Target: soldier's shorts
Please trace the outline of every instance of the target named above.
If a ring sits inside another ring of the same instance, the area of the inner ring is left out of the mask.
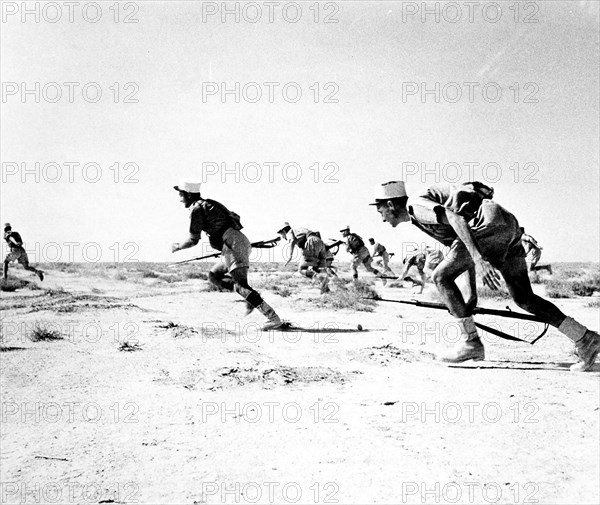
[[[227,267],[228,271],[231,272],[239,268],[249,268],[250,264],[249,259],[252,247],[247,237],[240,231],[230,228],[223,234],[223,244],[221,261],[223,261]]]
[[[319,258],[325,258],[327,251],[325,246],[321,239],[316,235],[310,235],[307,239],[302,253],[305,260],[312,261],[319,260]]]
[[[365,264],[368,263],[371,258],[369,250],[364,246],[359,249],[357,253],[354,254],[354,259],[353,263],[356,262],[361,262]]]
[[[516,217],[494,201],[484,199],[475,217],[468,223],[484,258],[496,268],[501,269],[507,258],[516,257],[525,257],[525,252],[521,242],[522,232]],[[450,255],[456,247],[456,239],[451,247]]]
[[[541,257],[541,251],[538,249],[532,249],[529,253],[526,258],[527,263],[533,266],[537,265]]]
[[[5,262],[12,262],[17,261],[21,264],[27,265],[29,263],[28,256],[24,248],[20,248],[18,249],[14,249],[9,252],[5,258]]]

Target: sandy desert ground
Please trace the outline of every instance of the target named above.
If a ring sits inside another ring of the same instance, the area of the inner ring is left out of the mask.
[[[535,346],[485,336],[487,361],[448,367],[433,360],[435,353],[453,344],[458,330],[446,312],[387,303],[362,302],[350,288],[347,266],[331,295],[321,296],[316,286],[277,266],[253,270],[250,280],[285,319],[293,322],[300,330],[260,332],[261,314],[244,317],[244,306],[234,294],[211,291],[203,277],[207,264],[174,271],[155,265],[120,267],[113,265],[91,269],[46,265],[47,279],[36,288],[2,293],[1,460],[1,503],[133,503],[158,504],[229,503],[492,503],[593,504],[600,503],[599,392],[600,364],[590,373],[571,373],[567,367],[575,361],[572,344],[552,328]],[[599,327],[597,296],[554,299],[562,310],[594,329]],[[387,298],[436,299],[431,284],[420,297],[408,287],[385,286],[368,279],[365,283]],[[497,318],[479,317],[511,334],[531,340],[541,325]],[[499,308],[514,305],[503,299],[482,299],[480,306]],[[34,281],[24,270],[14,269],[13,276]],[[534,289],[543,294],[547,286],[537,283]]]

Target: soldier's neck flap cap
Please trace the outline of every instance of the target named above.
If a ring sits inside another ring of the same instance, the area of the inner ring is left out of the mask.
[[[407,195],[404,181],[391,181],[386,183],[375,186],[374,195],[375,193],[375,202],[368,205],[376,205],[382,201],[391,199],[396,198],[406,197]]]
[[[285,222],[283,227],[276,232],[279,233],[286,232],[290,231],[291,227],[289,223],[290,222]]]
[[[190,193],[200,193],[201,184],[202,183],[184,179],[181,179],[178,184],[173,188],[178,191],[182,191]]]
[[[345,228],[340,230],[341,233],[346,232],[344,231],[350,232],[350,228],[351,227],[347,226]]]

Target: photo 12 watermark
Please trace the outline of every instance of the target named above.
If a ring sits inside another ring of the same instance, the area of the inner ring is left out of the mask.
[[[1,1],[1,17],[2,23],[10,24],[21,23],[39,24],[44,23],[57,24],[68,23],[72,24],[81,23],[93,25],[100,22],[108,22],[126,24],[135,24],[140,22],[140,3],[128,1],[107,1],[91,2],[69,1]]]
[[[95,104],[99,103],[130,104],[136,104],[140,102],[139,95],[140,87],[138,83],[131,81],[123,82],[101,83],[92,81],[82,82],[75,81],[59,82],[30,82],[2,81],[1,97],[2,103],[12,104],[17,103],[28,104],[51,103],[82,103]]]
[[[538,163],[531,161],[504,163],[493,161],[449,161],[445,162],[435,161],[404,161],[401,165],[401,181],[435,184],[444,183],[454,184],[467,181],[479,181],[485,183],[494,184],[504,180],[514,183],[535,184],[540,182],[541,175]]]
[[[536,104],[540,102],[540,84],[533,82],[520,83],[516,82],[504,84],[493,82],[478,82],[474,81],[466,82],[418,82],[404,81],[401,86],[401,93],[402,103],[447,103],[451,104],[460,103],[475,103],[494,104],[498,103],[531,104]]]
[[[541,421],[537,416],[540,410],[539,404],[532,402],[513,402],[508,406],[495,402],[482,403],[477,401],[467,402],[426,402],[404,401],[398,405],[400,410],[399,421],[403,423],[416,423],[455,424],[459,423],[478,424],[494,424],[498,423],[505,424],[536,424]]]
[[[400,7],[403,23],[437,23],[463,24],[484,23],[494,25],[503,20],[518,24],[536,24],[540,22],[540,2],[530,1],[504,1],[500,2],[478,1],[400,1]]]
[[[252,184],[261,183],[273,183],[282,182],[293,184],[306,180],[314,183],[333,184],[339,183],[340,166],[336,163],[331,161],[320,162],[316,161],[309,164],[304,164],[294,161],[249,161],[245,162],[237,161],[232,162],[220,161],[204,161],[201,165],[201,182],[239,183],[243,182]]]
[[[40,503],[51,504],[112,503],[139,503],[139,495],[140,487],[137,482],[77,482],[61,480],[56,482],[22,481],[0,482],[0,504],[36,504]],[[49,457],[48,460],[59,459]]]
[[[534,482],[516,483],[483,482],[471,481],[459,482],[453,481],[451,482],[402,482],[401,489],[400,503],[424,503],[447,504],[493,504],[498,503],[515,504],[532,504],[539,503],[537,496],[540,488],[539,484]]]
[[[463,329],[457,321],[439,322],[423,321],[419,322],[413,321],[400,321],[401,342],[406,343],[417,343],[421,345],[435,343],[435,344],[444,343],[450,345],[456,344],[464,339]],[[533,342],[545,328],[543,323],[524,321],[517,322],[513,320],[502,325],[494,321],[486,321],[485,325],[491,330],[478,329],[479,336],[483,342],[493,344],[499,343],[503,339],[492,331],[502,332],[506,335],[527,342]]]
[[[17,343],[21,344],[43,340],[63,340],[74,344],[79,343],[94,344],[104,342],[119,344],[126,342],[133,344],[138,343],[137,336],[140,331],[139,323],[132,321],[116,321],[103,324],[97,321],[88,321],[84,322],[49,320],[27,321],[16,322],[3,319],[0,322],[0,338],[13,344]],[[54,296],[61,296],[60,291],[54,292]],[[87,298],[93,300],[93,295]]]
[[[327,482],[323,483],[315,482],[308,486],[292,481],[279,482],[275,481],[257,482],[222,482],[212,481],[210,482],[202,482],[200,487],[202,503],[218,503],[225,504],[234,503],[238,504],[257,503],[282,504],[308,503],[321,504],[335,504],[341,502],[336,497],[341,487],[335,482]]]
[[[14,182],[25,183],[47,183],[51,184],[64,183],[82,183],[95,184],[105,180],[112,183],[133,184],[140,183],[140,166],[135,162],[130,161],[106,163],[101,163],[94,161],[4,161],[1,165],[1,180],[3,184]]]
[[[282,341],[289,344],[295,344],[301,342],[310,342],[316,344],[339,344],[339,333],[348,332],[352,328],[343,328],[336,322],[318,322],[300,327],[291,327],[280,333],[273,330],[262,330],[262,323],[254,322],[237,323],[232,327],[223,321],[206,321],[201,323],[198,329],[203,343],[210,341],[218,340],[222,343],[247,344],[255,344],[262,342],[271,344]]]
[[[269,424],[275,424],[286,423],[295,424],[305,421],[313,424],[326,423],[339,423],[338,413],[341,407],[336,403],[317,401],[308,406],[303,406],[297,402],[264,402],[250,401],[248,402],[202,402],[200,406],[202,423],[215,423],[224,424],[228,423]]]
[[[127,402],[123,404],[116,402],[104,405],[96,402],[82,401],[52,402],[25,402],[3,401],[1,405],[0,419],[3,424],[16,423],[24,424],[89,423],[139,423],[137,416],[140,406],[134,402]]]
[[[300,83],[292,81],[284,82],[273,81],[265,82],[202,82],[201,95],[203,103],[243,103],[283,103],[294,104],[301,101],[311,103],[336,104],[340,102],[338,95],[340,88],[339,84],[335,82],[326,82]]]
[[[279,23],[285,23],[294,25],[302,21],[310,23],[323,24],[336,24],[340,22],[340,3],[328,1],[297,2],[263,1],[243,1],[201,1],[202,14],[202,23],[238,24],[243,23],[253,24],[262,23],[268,24]]]
[[[90,263],[109,262],[118,263],[139,262],[137,255],[140,249],[139,245],[134,241],[123,242],[101,243],[93,241],[86,242],[72,241],[59,242],[55,241],[48,242],[28,242],[23,244],[30,263],[68,263],[79,262]],[[5,258],[11,251],[9,246],[4,240],[0,247],[1,254]],[[20,257],[12,261],[19,261]]]

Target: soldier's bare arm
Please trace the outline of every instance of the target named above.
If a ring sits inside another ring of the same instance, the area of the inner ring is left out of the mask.
[[[174,243],[172,246],[172,251],[173,253],[177,251],[190,248],[198,244],[201,235],[191,234],[184,242],[178,243]]]
[[[482,255],[479,249],[465,218],[445,208],[446,217],[449,223],[455,231],[459,239],[463,242],[472,258],[480,267],[482,271],[482,277],[484,284],[494,291],[500,288],[500,277],[498,273],[493,267]]]

